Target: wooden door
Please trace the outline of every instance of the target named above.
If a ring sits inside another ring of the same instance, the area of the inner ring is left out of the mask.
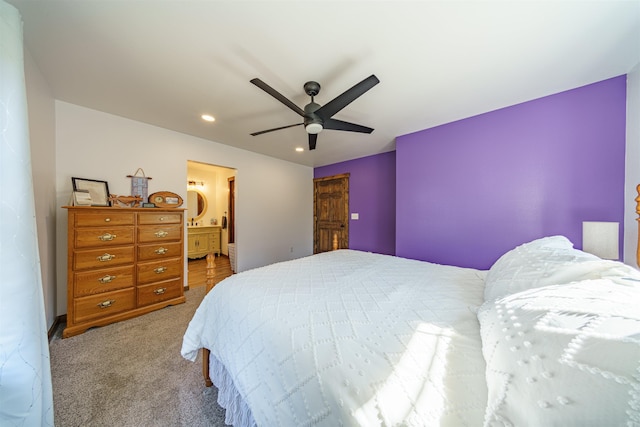
[[[229,197],[228,204],[229,215],[228,216],[228,243],[235,243],[235,176],[228,178]]]
[[[314,253],[318,253],[332,250],[333,235],[337,233],[338,241],[338,248],[343,249],[348,248],[349,244],[349,223],[348,219],[349,207],[349,173],[322,178],[314,179]]]

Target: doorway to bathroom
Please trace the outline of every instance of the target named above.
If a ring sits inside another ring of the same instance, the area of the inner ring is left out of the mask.
[[[235,245],[233,241],[235,234],[235,222],[229,220],[230,213],[235,212],[235,186],[230,190],[229,181],[235,179],[236,169],[189,160],[187,164],[187,201],[186,205],[188,273],[188,287],[204,286],[206,282],[206,255],[213,252],[216,256],[216,271],[220,266],[223,271],[235,272]]]

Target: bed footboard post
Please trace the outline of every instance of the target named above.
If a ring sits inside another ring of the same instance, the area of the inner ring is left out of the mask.
[[[210,350],[203,348],[201,352],[202,359],[202,371],[205,382],[205,386],[210,388],[213,384],[210,378],[209,369],[209,362]]]
[[[214,287],[215,283],[215,254],[209,252],[206,257],[206,294]]]
[[[206,294],[215,286],[215,253],[209,253],[206,257]],[[209,361],[210,351],[204,347],[201,352],[202,360],[202,371],[205,382],[205,387],[211,387],[213,384],[210,378],[209,371],[210,373]]]

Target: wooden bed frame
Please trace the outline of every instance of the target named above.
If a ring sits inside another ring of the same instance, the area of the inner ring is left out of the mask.
[[[215,285],[215,253],[209,253],[206,257],[206,287],[205,294],[209,292]],[[210,370],[209,362],[210,354],[210,349],[203,348],[201,353],[202,359],[202,371],[204,378],[206,387],[211,387],[213,384],[209,376]],[[332,250],[338,250],[338,237],[337,233],[334,233],[332,243]]]

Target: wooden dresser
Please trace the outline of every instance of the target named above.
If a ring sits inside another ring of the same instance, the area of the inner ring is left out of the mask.
[[[64,338],[82,333],[91,327],[104,325],[141,315],[167,306],[184,302],[183,209],[88,207],[64,207],[68,210],[67,325],[63,332]]]
[[[197,226],[188,228],[188,257],[189,259],[204,257],[209,253],[213,253],[217,255],[221,254],[221,226]]]

